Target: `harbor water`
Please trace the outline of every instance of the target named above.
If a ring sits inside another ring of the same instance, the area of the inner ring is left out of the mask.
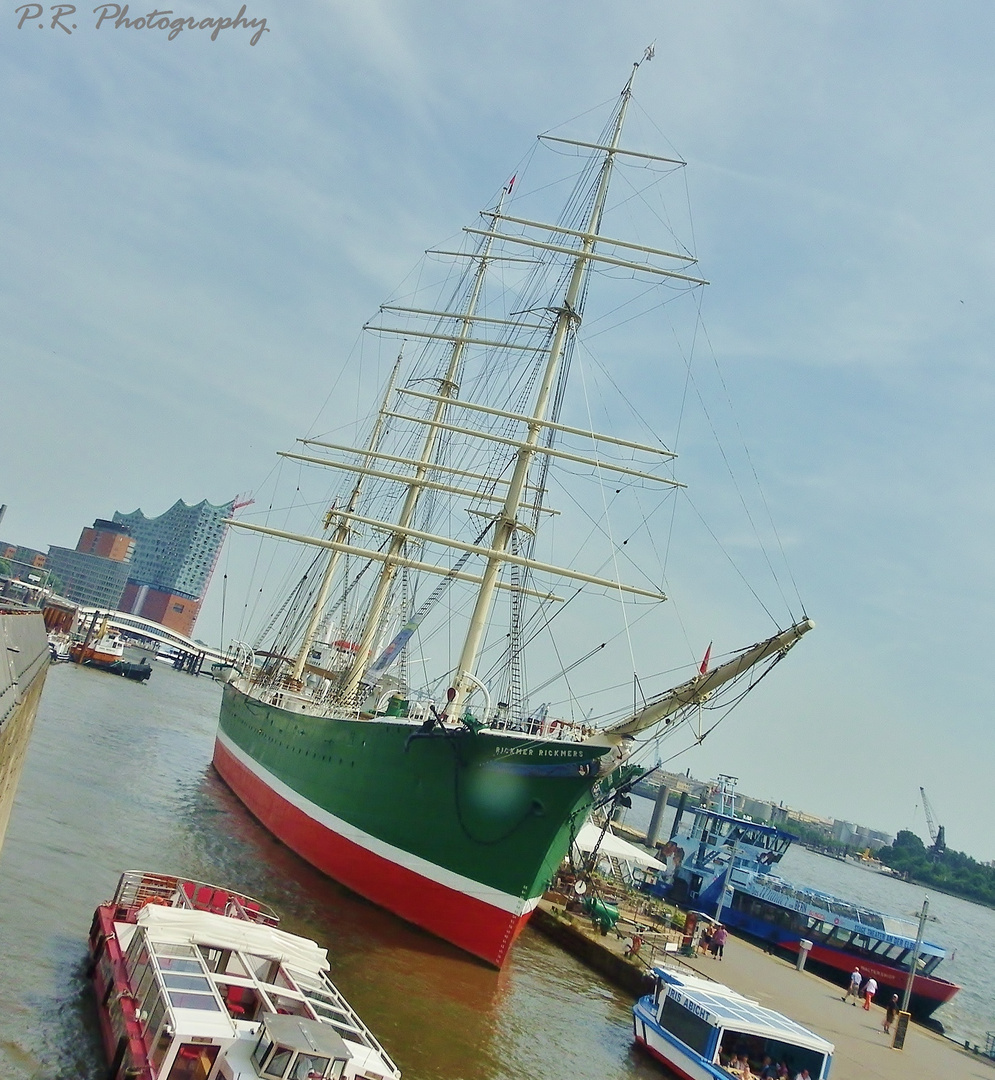
[[[962,986],[961,991],[934,1015],[951,1039],[985,1048],[987,1032],[995,1030],[995,910],[923,888],[851,863],[817,854],[794,844],[774,871],[780,876],[799,885],[806,885],[911,921],[911,936],[915,935],[924,896],[929,896],[929,916],[923,937],[944,947],[948,954],[936,974]],[[634,795],[632,809],[626,810],[623,824],[646,833],[654,802]],[[659,836],[666,840],[676,811],[672,806],[665,812]]]
[[[659,1077],[660,1071],[632,1046],[629,999],[528,928],[499,973],[360,900],[313,871],[259,827],[219,780],[210,765],[221,688],[208,678],[179,673],[159,664],[146,685],[68,664],[50,670],[0,864],[0,1079],[9,1080],[102,1080],[107,1070],[96,1028],[96,1014],[85,973],[87,932],[95,905],[109,898],[124,868],[177,872],[247,891],[277,908],[287,930],[312,937],[329,950],[332,978],[385,1045],[407,1080],[517,1080],[521,1078],[613,1080]]]
[[[279,909],[286,929],[312,937],[329,950],[333,978],[382,1041],[408,1080],[568,1080],[650,1080],[662,1071],[632,1046],[629,999],[528,928],[503,971],[496,972],[368,904],[317,874],[260,828],[214,774],[210,764],[220,692],[218,684],[158,666],[146,685],[68,664],[50,671],[0,863],[0,1079],[5,1080],[96,1080],[107,1075],[86,969],[86,935],[94,907],[110,896],[122,869],[176,871],[250,892]],[[932,894],[930,934],[956,952],[945,973],[965,987],[938,1015],[952,1036],[983,1045],[985,1032],[993,1026],[995,911]],[[920,906],[923,890],[794,848],[782,864],[784,875],[899,913],[912,913]],[[636,798],[627,823],[645,829],[652,804]]]

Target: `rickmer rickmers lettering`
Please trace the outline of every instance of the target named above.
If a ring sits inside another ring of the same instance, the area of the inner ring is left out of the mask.
[[[458,251],[430,253],[453,269],[442,299],[386,303],[366,329],[383,340],[400,335],[405,344],[367,421],[368,439],[359,447],[306,438],[304,451],[283,454],[296,468],[330,467],[339,480],[319,534],[240,521],[231,523],[308,553],[297,584],[254,648],[239,645],[231,655],[213,759],[220,774],[261,823],[310,863],[375,903],[499,967],[591,810],[633,778],[641,733],[701,736],[701,716],[735,686],[738,699],[813,626],[805,616],[709,669],[707,659],[678,687],[655,691],[619,664],[664,669],[650,624],[663,606],[662,567],[641,570],[637,585],[602,576],[597,567],[659,561],[651,514],[683,487],[669,474],[674,457],[649,425],[644,441],[567,422],[570,408],[585,408],[568,393],[568,377],[595,270],[639,287],[647,310],[701,289],[692,255],[610,238],[605,228],[612,179],[632,166],[663,180],[684,163],[622,148],[621,137],[639,62],[635,66],[600,136],[588,141],[542,137],[546,164],[586,155],[565,213],[552,224],[539,223],[525,183],[509,182]],[[610,690],[604,712],[568,699],[569,717],[556,717],[538,695],[546,686],[593,678]],[[573,534],[567,565],[553,565],[537,545],[553,514],[551,492],[565,493],[559,535]],[[583,569],[577,551],[577,507],[591,537],[591,570]],[[545,668],[530,694],[527,674]]]

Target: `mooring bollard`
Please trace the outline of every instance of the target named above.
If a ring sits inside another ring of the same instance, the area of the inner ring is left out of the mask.
[[[809,953],[813,946],[813,942],[802,938],[799,942],[799,950],[796,964],[797,970],[802,971],[804,970]]]

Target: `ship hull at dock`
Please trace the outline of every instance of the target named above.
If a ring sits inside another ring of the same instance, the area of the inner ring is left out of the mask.
[[[274,835],[317,869],[387,910],[499,968],[589,812],[606,746],[538,739],[513,731],[471,733],[460,726],[424,734],[416,723],[400,718],[357,719],[308,715],[251,697],[235,684],[225,685],[213,762],[219,774],[250,811]]]
[[[0,848],[4,840],[50,662],[50,655],[42,613],[38,611],[24,610],[12,605],[8,608],[0,606]]]

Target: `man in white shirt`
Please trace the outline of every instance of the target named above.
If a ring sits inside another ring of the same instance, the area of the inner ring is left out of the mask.
[[[856,967],[851,975],[849,985],[845,995],[841,1000],[845,1001],[851,997],[854,999],[852,1003],[855,1007],[859,998],[859,992],[862,976],[859,967]]]
[[[864,1003],[863,1007],[865,1011],[869,1011],[871,1002],[878,987],[876,980],[874,978],[870,978],[863,984]]]

